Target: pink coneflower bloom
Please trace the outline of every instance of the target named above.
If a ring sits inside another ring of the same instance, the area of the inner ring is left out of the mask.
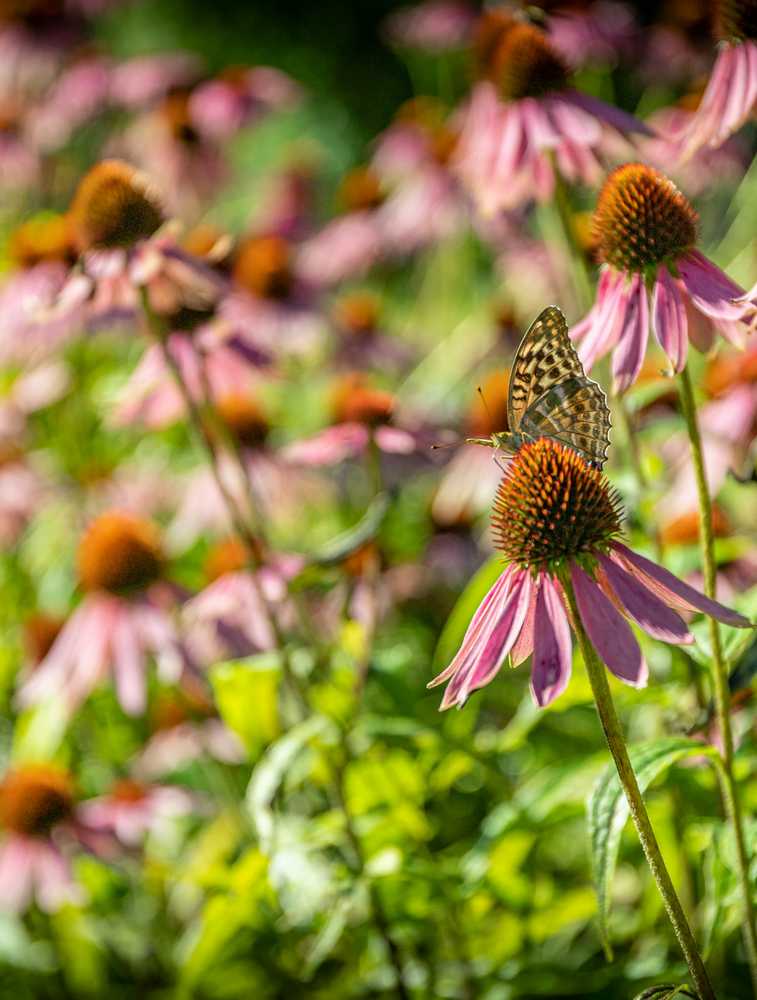
[[[21,687],[19,694],[20,704],[29,705],[53,697],[62,698],[71,709],[77,707],[108,673],[112,673],[118,698],[125,711],[135,715],[145,711],[146,657],[154,656],[160,677],[166,682],[176,682],[191,663],[176,630],[171,610],[174,599],[167,585],[161,583],[164,562],[157,530],[151,523],[125,512],[111,511],[94,520],[82,537],[78,551],[78,577],[85,596],[66,623],[47,655]]]
[[[81,887],[75,882],[71,868],[70,855],[81,848],[83,830],[74,801],[73,782],[67,772],[51,764],[28,763],[12,767],[0,780],[0,909],[22,912],[35,900],[41,909],[52,912],[65,904],[81,902],[83,895]]]
[[[240,509],[254,521],[256,512],[249,510],[250,485],[264,517],[274,520],[297,516],[302,504],[324,493],[322,486],[314,480],[314,475],[289,462],[283,453],[274,449],[269,442],[271,424],[268,411],[259,398],[248,389],[242,396],[234,394],[220,397],[214,401],[215,410],[239,448],[242,468],[225,452],[221,453],[218,466],[226,488]],[[203,534],[228,534],[234,531],[227,507],[210,470],[205,466],[191,473],[183,492],[183,497],[169,531],[169,539],[173,548],[181,549]],[[243,467],[248,483],[241,477]]]
[[[405,47],[421,49],[436,54],[461,48],[468,42],[476,17],[476,12],[473,6],[454,0],[427,0],[422,3],[396,11],[387,20],[385,27],[389,40],[400,49]]]
[[[685,368],[689,340],[702,349],[709,349],[717,332],[738,347],[757,322],[757,303],[696,248],[698,216],[691,205],[670,180],[652,167],[632,162],[611,172],[600,194],[594,217],[594,228],[602,264],[595,305],[570,333],[579,344],[578,352],[587,370],[597,359],[613,349],[613,373],[617,390],[624,391],[636,380],[643,363],[651,326],[675,373]]]
[[[501,471],[489,450],[476,445],[463,443],[457,448],[442,475],[431,506],[431,512],[436,524],[443,528],[468,522],[490,507],[501,478]],[[474,396],[465,424],[465,437],[487,438],[493,433],[509,429],[507,410],[509,371],[501,369],[483,380],[481,392]]]
[[[246,758],[246,752],[240,740],[217,716],[211,702],[204,697],[188,697],[186,692],[174,692],[161,692],[154,705],[150,717],[152,734],[134,762],[133,771],[140,779],[150,781],[181,769],[195,760],[207,755],[225,764],[233,765],[242,763]]]
[[[91,121],[106,108],[110,90],[110,64],[99,56],[89,56],[75,62],[64,70],[44,97],[27,115],[25,132],[35,148],[46,154],[59,149],[67,143],[75,131],[83,125]]]
[[[135,57],[121,62],[112,67],[110,83],[110,99],[112,103],[132,111],[144,108],[163,98],[172,90],[188,86],[197,79],[201,68],[195,56],[185,52],[163,53]]]
[[[190,814],[195,807],[193,796],[185,789],[176,786],[149,784],[130,778],[125,778],[115,782],[109,792],[104,796],[82,802],[79,807],[79,813],[87,827],[102,834],[110,834],[125,847],[132,848],[140,846],[148,835],[158,833],[176,819]]]
[[[301,90],[293,80],[281,71],[270,67],[259,66],[252,68],[239,68],[227,69],[218,77],[199,84],[194,88],[189,98],[188,113],[193,126],[205,137],[216,141],[228,139],[243,127],[252,123],[264,112],[294,107],[301,95]]]
[[[459,185],[448,167],[458,142],[458,130],[446,121],[444,109],[431,99],[418,98],[405,103],[400,109],[393,124],[379,137],[371,165],[386,189],[386,198],[376,211],[376,220],[379,227],[383,252],[390,257],[403,257],[450,237],[461,230],[468,218],[467,205]]]
[[[409,346],[384,330],[382,322],[383,303],[378,295],[370,291],[355,290],[344,294],[335,301],[332,313],[334,327],[339,339],[334,358],[336,365],[352,371],[370,369],[382,371],[395,371],[406,368],[412,359],[413,353]]]
[[[694,640],[679,611],[701,611],[735,627],[749,627],[748,620],[703,595],[620,542],[621,518],[619,499],[601,472],[590,468],[574,451],[546,438],[523,446],[506,470],[494,504],[492,526],[495,545],[508,564],[475,613],[455,659],[429,686],[449,681],[441,707],[462,706],[471,692],[486,685],[496,676],[507,656],[514,667],[532,655],[531,690],[536,706],[545,707],[566,689],[571,673],[571,620],[564,588],[571,586],[582,624],[599,657],[616,677],[634,688],[647,683],[648,667],[627,620],[633,621],[652,637],[674,644],[691,644]]]
[[[494,11],[483,15],[478,31],[476,49],[480,77],[463,112],[462,129],[453,165],[484,217],[525,204],[534,198],[542,202],[551,198],[555,182],[554,169],[571,181],[594,185],[601,177],[600,152],[608,130],[617,138],[648,131],[645,126],[630,115],[569,87],[567,68],[542,31],[505,13]]]
[[[209,664],[275,648],[276,639],[269,614],[275,614],[281,625],[291,618],[291,609],[287,602],[287,582],[303,568],[303,558],[293,555],[275,555],[258,568],[252,569],[248,551],[240,540],[231,538],[215,546],[208,555],[205,568],[207,585],[183,607],[183,614],[188,642],[198,661]]]
[[[140,292],[145,289],[152,308],[161,315],[175,314],[182,307],[205,308],[217,298],[224,286],[216,272],[180,247],[169,227],[165,226],[161,205],[149,180],[128,164],[118,160],[104,160],[91,169],[80,182],[69,212],[72,238],[81,255],[79,263],[59,298],[58,311],[65,314],[72,309],[83,309],[90,323],[101,323],[110,319],[131,319],[141,311]]]
[[[367,165],[349,171],[342,180],[337,197],[340,212],[320,230],[303,242],[298,249],[296,259],[297,272],[313,287],[328,287],[363,275],[381,259],[383,252],[382,234],[378,213],[386,198],[385,186],[377,171]]]
[[[589,64],[614,64],[635,55],[640,33],[633,9],[629,5],[608,0],[599,1],[575,9],[568,6],[553,11],[548,15],[547,28],[550,41],[569,66],[579,67]]]
[[[401,455],[408,455],[418,450],[425,441],[425,436],[417,430],[394,425],[392,421],[396,400],[391,393],[372,387],[368,378],[362,373],[351,373],[338,381],[332,392],[331,408],[333,425],[309,438],[294,442],[283,449],[282,454],[290,463],[314,466],[333,465],[365,453],[372,441],[382,453]]]
[[[39,508],[45,496],[45,483],[18,443],[18,438],[15,434],[6,435],[0,431],[0,545],[10,546],[16,543]]]
[[[212,328],[199,326],[194,332],[176,329],[167,338],[166,347],[180,370],[185,387],[198,404],[203,404],[207,390],[212,398],[235,395],[240,396],[249,391],[254,376],[258,375],[269,359],[261,350],[256,351],[238,337],[219,339]],[[161,347],[152,344],[146,351],[120,394],[113,416],[114,424],[123,425],[137,422],[152,429],[162,428],[186,416],[184,401],[171,372],[167,368]]]
[[[716,147],[737,130],[752,116],[757,100],[757,17],[754,0],[738,3],[720,0],[716,4],[716,29],[720,40],[720,49],[702,100],[690,125],[681,141],[681,154],[685,159],[703,146]]]

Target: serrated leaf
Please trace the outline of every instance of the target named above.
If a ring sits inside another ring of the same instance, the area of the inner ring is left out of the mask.
[[[494,554],[475,574],[457,601],[449,616],[439,639],[433,658],[433,674],[438,673],[450,662],[459,648],[466,630],[478,606],[485,595],[503,571],[502,557]]]
[[[592,867],[597,897],[599,933],[609,961],[613,957],[607,926],[610,889],[616,864],[622,830],[629,815],[629,807],[614,765],[610,764],[602,773],[594,786],[587,803],[589,836]],[[694,740],[683,738],[669,738],[638,745],[629,750],[632,765],[642,794],[661,773],[686,756],[699,755],[713,756],[715,752],[713,748]]]

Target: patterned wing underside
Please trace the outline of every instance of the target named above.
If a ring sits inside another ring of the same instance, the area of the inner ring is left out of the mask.
[[[567,322],[558,307],[548,306],[536,319],[524,336],[518,349],[511,374],[508,408],[511,432],[519,433],[527,438],[548,437],[574,449],[588,461],[601,468],[605,461],[609,444],[610,414],[604,393],[598,384],[586,376],[569,336]]]

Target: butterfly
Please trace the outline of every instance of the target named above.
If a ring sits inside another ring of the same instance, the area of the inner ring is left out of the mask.
[[[508,398],[508,431],[496,432],[488,438],[468,438],[468,443],[482,444],[513,454],[525,443],[542,438],[549,438],[573,449],[589,464],[600,469],[606,460],[610,441],[610,413],[605,394],[598,383],[588,378],[568,334],[568,327],[563,313],[555,306],[548,306],[536,318],[523,337],[518,347],[511,371]]]

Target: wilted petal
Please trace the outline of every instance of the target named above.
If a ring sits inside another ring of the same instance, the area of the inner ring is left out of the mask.
[[[679,615],[663,602],[633,576],[615,562],[604,555],[600,555],[599,560],[608,581],[619,602],[631,617],[652,637],[674,644],[691,644],[695,639]]]
[[[532,695],[537,706],[545,707],[563,692],[569,681],[571,672],[571,637],[564,606],[558,591],[550,577],[543,573],[536,601],[534,621],[534,641],[531,678]]]
[[[702,612],[726,624],[736,627],[751,627],[751,623],[743,616],[727,608],[716,601],[707,597],[679,579],[667,570],[619,542],[614,542],[612,548],[611,558],[619,556],[621,564],[640,574],[643,581],[664,601],[674,607],[685,610]]]
[[[677,373],[682,371],[686,362],[688,340],[687,335],[687,320],[685,306],[676,283],[664,263],[658,269],[652,298],[653,328],[657,339],[670,360],[673,370]]]
[[[571,579],[581,620],[590,640],[599,656],[615,676],[634,687],[643,687],[647,684],[648,670],[647,665],[630,627],[611,602],[594,581],[577,565],[572,564],[571,569]]]

